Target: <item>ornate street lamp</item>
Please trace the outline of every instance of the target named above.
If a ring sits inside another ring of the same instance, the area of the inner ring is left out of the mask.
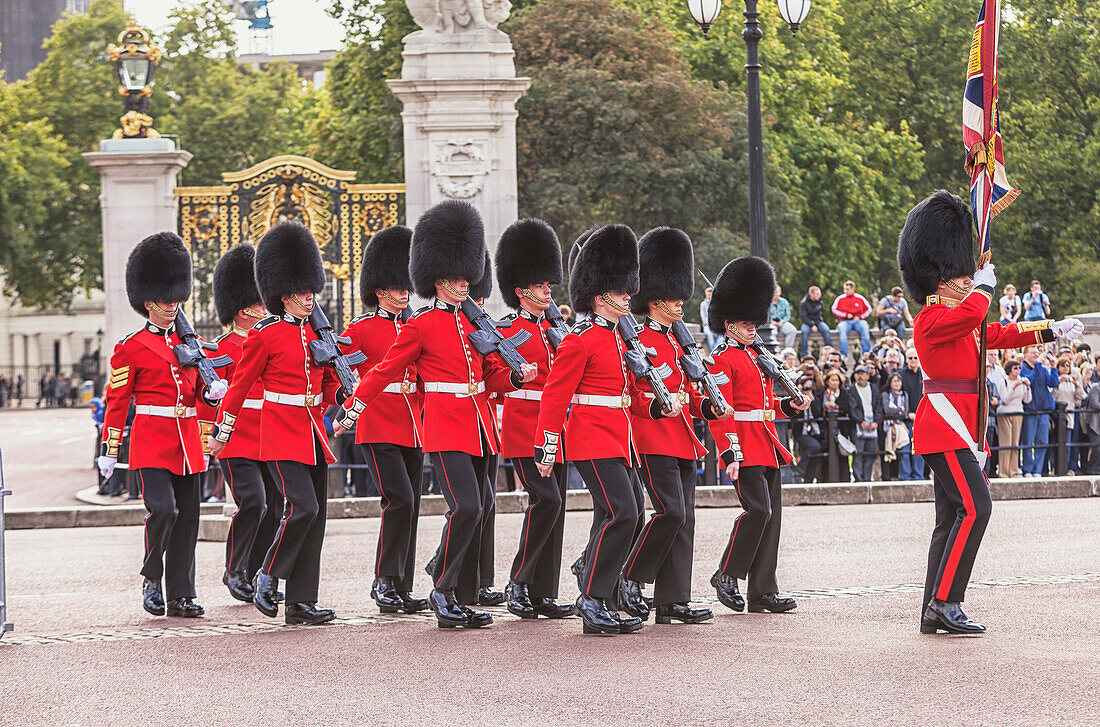
[[[152,90],[154,71],[162,56],[160,49],[152,43],[150,33],[132,20],[118,37],[118,45],[108,44],[108,58],[115,64],[120,85],[119,93],[123,98],[125,113],[120,119],[120,128],[113,133],[113,138],[153,138],[161,136],[152,127],[152,117],[148,114]]]

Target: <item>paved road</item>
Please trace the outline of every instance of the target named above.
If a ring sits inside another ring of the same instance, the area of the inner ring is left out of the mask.
[[[338,608],[342,622],[315,628],[287,627],[231,600],[218,581],[223,550],[216,542],[198,544],[199,591],[209,616],[199,622],[147,618],[140,609],[137,564],[142,534],[139,527],[8,532],[12,618],[19,629],[0,641],[0,725],[181,723],[188,724],[466,724],[727,725],[735,722],[804,725],[1092,725],[1100,723],[1100,551],[1100,499],[997,502],[966,606],[991,628],[984,638],[918,635],[919,586],[932,509],[930,504],[791,508],[786,515],[780,583],[799,597],[800,609],[786,616],[734,614],[716,605],[717,619],[701,626],[648,626],[635,636],[582,637],[578,620],[522,622],[500,611],[494,627],[479,632],[439,631],[427,616],[382,617],[367,599],[378,520],[335,521],[329,524],[322,584],[323,603]],[[713,591],[705,586],[736,510],[701,510],[694,581],[698,600],[713,604]],[[507,514],[498,519],[498,570],[505,573],[522,520]],[[589,513],[568,515],[566,553],[576,553],[586,535]],[[426,518],[419,550],[422,563],[432,548],[442,519]],[[575,585],[563,579],[562,596],[575,597]],[[422,575],[416,591],[428,588]]]
[[[56,409],[0,409],[0,447],[3,451],[5,484],[14,494],[6,500],[6,506],[12,508],[32,508],[74,505],[81,504],[74,495],[78,490],[97,484],[92,464],[96,432],[89,409],[81,407]]]

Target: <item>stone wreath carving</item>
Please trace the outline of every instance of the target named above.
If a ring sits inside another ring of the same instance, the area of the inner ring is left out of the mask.
[[[435,179],[441,193],[448,198],[467,199],[473,197],[482,190],[489,168],[483,147],[471,139],[449,140],[441,145],[433,161],[431,173]]]

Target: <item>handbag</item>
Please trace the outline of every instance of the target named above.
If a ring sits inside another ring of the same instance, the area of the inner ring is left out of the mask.
[[[838,432],[836,436],[837,445],[843,454],[848,455],[853,455],[856,451],[856,447],[852,441],[848,437],[843,434]]]

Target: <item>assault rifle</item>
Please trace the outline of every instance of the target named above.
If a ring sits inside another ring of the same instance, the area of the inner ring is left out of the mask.
[[[343,354],[338,346],[351,344],[350,338],[335,335],[330,322],[320,306],[316,302],[309,316],[309,323],[320,339],[309,341],[310,352],[316,365],[333,368],[339,381],[345,398],[354,394],[358,379],[352,367],[364,362],[367,358],[361,350],[350,354]]]
[[[173,351],[181,367],[196,368],[208,390],[214,382],[223,381],[214,369],[227,366],[233,362],[229,356],[223,355],[213,358],[207,358],[205,351],[217,351],[217,345],[200,339],[182,309],[178,308],[175,320],[176,330],[182,343],[173,346]]]
[[[531,335],[527,330],[521,330],[507,338],[501,334],[495,321],[471,298],[467,297],[461,304],[461,311],[469,321],[477,329],[467,336],[477,352],[484,357],[495,351],[518,379],[523,377],[522,367],[529,363],[517,352],[517,347],[530,339]]]
[[[663,380],[672,374],[671,368],[667,364],[663,364],[659,367],[654,367],[649,357],[656,355],[656,350],[645,347],[637,336],[638,326],[632,314],[628,313],[618,320],[617,326],[619,333],[629,349],[626,354],[626,363],[629,370],[638,378],[645,378],[649,384],[651,391],[663,410],[668,410],[671,400],[671,395]]]
[[[545,318],[550,325],[546,332],[547,339],[554,350],[556,350],[562,341],[571,331],[569,327],[565,322],[558,308],[552,300],[550,305],[544,314]]]
[[[757,362],[762,372],[777,383],[795,403],[800,404],[804,403],[805,397],[798,384],[801,374],[785,368],[780,360],[768,349],[760,338],[756,337],[750,347],[758,353]]]
[[[720,389],[719,383],[714,374],[707,368],[707,364],[713,364],[714,360],[708,355],[703,354],[694,338],[682,320],[677,320],[672,325],[671,332],[685,353],[679,359],[682,368],[688,380],[702,386],[705,396],[710,400],[712,409],[716,414],[726,409],[728,405]]]

